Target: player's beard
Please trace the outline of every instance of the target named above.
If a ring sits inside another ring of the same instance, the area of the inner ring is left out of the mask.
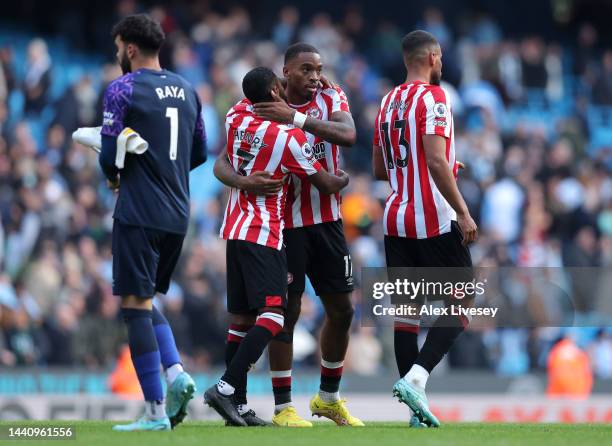
[[[119,64],[124,75],[131,72],[131,64],[126,52],[123,52],[120,57],[119,60]]]

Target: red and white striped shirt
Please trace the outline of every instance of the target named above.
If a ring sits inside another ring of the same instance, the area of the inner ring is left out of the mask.
[[[449,232],[451,228],[451,220],[456,220],[456,214],[437,188],[427,166],[422,137],[426,134],[443,136],[446,140],[446,157],[449,162],[449,166],[456,178],[457,168],[455,156],[454,133],[451,107],[447,95],[441,87],[417,81],[412,83],[399,85],[385,95],[381,102],[381,108],[375,122],[374,145],[382,148],[384,160],[392,192],[386,202],[384,217],[384,235],[414,238],[429,238]]]
[[[326,222],[336,221],[341,218],[340,211],[341,196],[339,192],[331,195],[322,194],[314,187],[310,181],[294,177],[289,187],[289,192],[287,200],[285,220],[287,228],[301,227]],[[329,120],[332,114],[339,111],[350,112],[346,95],[340,88],[323,89],[319,88],[310,102],[302,105],[289,105],[296,110],[316,119]],[[311,133],[305,132],[315,157],[328,172],[336,174],[339,167],[339,151],[337,145],[327,142]]]
[[[244,99],[233,107],[226,116],[227,152],[229,160],[236,171],[247,176],[258,171],[271,171],[273,179],[286,178],[282,190],[273,196],[259,196],[235,189],[231,190],[220,233],[223,239],[244,240],[280,250],[282,246],[282,233],[284,225],[284,212],[290,173],[304,180],[323,168],[315,159],[311,148],[303,131],[294,127],[263,120],[254,116],[252,104],[248,100]]]

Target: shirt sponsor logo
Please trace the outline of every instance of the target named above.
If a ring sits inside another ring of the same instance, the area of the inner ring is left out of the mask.
[[[103,126],[112,126],[114,122],[114,117],[113,113],[108,111],[104,111],[103,114]]]
[[[326,156],[326,151],[325,142],[322,142],[318,143],[313,146],[314,156],[315,159],[318,160],[324,159]]]

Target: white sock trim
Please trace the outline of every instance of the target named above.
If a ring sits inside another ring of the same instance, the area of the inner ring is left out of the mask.
[[[264,312],[257,317],[257,320],[261,318],[266,318],[271,320],[282,326],[284,325],[284,316],[280,314],[271,312]]]
[[[289,403],[286,403],[275,405],[275,414],[277,414],[283,410],[289,407],[291,407],[293,406],[292,402],[287,402]]]
[[[270,374],[272,378],[284,378],[291,377],[292,370],[290,368],[289,370],[277,371],[270,371]]]
[[[324,402],[331,403],[335,402],[340,400],[340,396],[339,391],[335,392],[328,392],[320,390],[319,391],[319,395],[320,397]]]
[[[229,329],[228,328],[228,333],[232,334],[239,337],[244,338],[246,336],[247,332],[241,332]]]
[[[332,362],[321,359],[321,365],[324,367],[331,369],[336,369],[342,367],[343,367],[343,362],[345,361]]]
[[[169,367],[166,371],[166,379],[168,383],[168,384],[172,384],[175,380],[184,370],[181,364],[177,363]]]
[[[148,419],[155,420],[163,419],[167,416],[165,410],[165,402],[163,399],[158,401],[145,401],[145,413]]]
[[[417,364],[414,364],[409,371],[405,376],[404,379],[410,383],[422,388],[425,389],[429,375],[429,372],[421,366]]]
[[[218,380],[220,381],[217,384],[217,388],[220,393],[226,396],[229,396],[235,393],[235,389],[233,386],[226,382],[222,380]]]

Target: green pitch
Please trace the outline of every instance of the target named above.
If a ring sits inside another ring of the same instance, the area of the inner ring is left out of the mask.
[[[12,422],[2,421],[0,425],[5,436],[7,426],[73,426],[76,433],[76,440],[39,440],[28,444],[100,446],[104,445],[127,446],[185,445],[204,446],[262,446],[357,446],[364,445],[391,446],[419,446],[442,445],[446,446],[511,445],[523,446],[549,444],[557,446],[567,445],[582,446],[610,444],[612,437],[612,425],[600,424],[484,424],[480,423],[444,424],[440,429],[409,429],[405,423],[370,423],[364,428],[337,427],[329,423],[318,423],[312,428],[228,428],[217,422],[185,422],[172,432],[154,432],[120,433],[111,431],[112,422],[102,421],[70,422]],[[10,443],[0,440],[3,445]]]

